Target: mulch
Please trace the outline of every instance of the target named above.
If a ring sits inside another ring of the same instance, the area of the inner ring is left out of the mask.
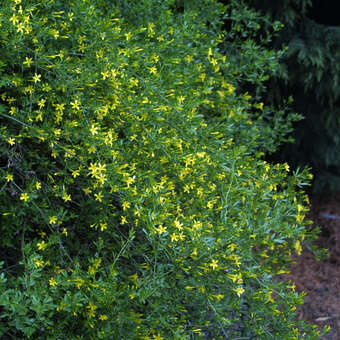
[[[329,256],[326,260],[317,261],[312,253],[305,249],[299,257],[294,258],[296,263],[292,266],[290,274],[284,278],[295,282],[297,291],[307,293],[304,299],[304,305],[298,307],[298,318],[303,319],[310,323],[320,326],[320,329],[327,325],[331,326],[331,330],[320,340],[333,340],[340,339],[340,193],[329,196],[315,196],[311,198],[311,210],[308,217],[313,221],[312,227],[320,227],[322,232],[316,244],[323,248],[328,248]]]

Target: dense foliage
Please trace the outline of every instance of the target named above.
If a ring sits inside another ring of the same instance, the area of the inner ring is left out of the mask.
[[[231,10],[212,0],[186,1],[184,7],[173,0],[115,1],[4,0],[0,7],[1,74],[0,135],[0,217],[1,221],[0,334],[3,339],[201,339],[205,338],[316,339],[318,334],[314,327],[294,320],[296,305],[302,303],[302,296],[295,292],[293,283],[275,280],[277,276],[288,271],[292,252],[301,253],[301,243],[310,237],[305,228],[308,199],[301,188],[308,183],[306,171],[290,173],[287,164],[269,164],[261,158],[264,152],[275,149],[291,126],[293,116],[286,120],[274,121],[283,114],[264,107],[262,102],[237,89],[240,76],[247,77],[233,56],[223,56],[218,50],[223,38],[221,30],[223,12],[231,14]],[[271,56],[258,57],[259,48],[248,46],[250,76],[255,85],[260,60]]]
[[[285,145],[275,159],[287,160],[294,166],[308,165],[312,167],[315,178],[313,189],[317,192],[331,190],[340,190],[340,157],[338,152],[340,144],[339,126],[340,122],[339,117],[340,84],[339,80],[340,68],[340,19],[334,20],[336,11],[336,3],[314,0],[293,0],[277,1],[257,0],[247,2],[271,17],[271,20],[278,20],[284,24],[284,28],[270,46],[281,50],[283,44],[287,46],[287,50],[282,59],[282,71],[276,75],[268,85],[268,99],[271,103],[280,101],[283,96],[293,95],[294,100],[293,109],[303,115],[305,119],[296,126],[293,136],[296,142],[292,145]]]

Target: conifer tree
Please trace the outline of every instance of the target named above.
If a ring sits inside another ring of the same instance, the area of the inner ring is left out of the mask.
[[[284,27],[278,36],[270,44],[280,50],[284,44],[287,48],[282,60],[281,69],[267,84],[268,90],[267,100],[273,104],[279,102],[280,98],[292,95],[294,99],[293,110],[305,116],[304,120],[296,124],[293,136],[295,140],[295,144],[287,144],[272,158],[288,161],[295,166],[308,165],[312,167],[315,178],[313,187],[315,192],[330,190],[338,190],[340,186],[340,136],[339,132],[340,122],[340,111],[339,107],[340,91],[339,77],[340,71],[340,29],[339,20],[331,13],[336,13],[335,4],[316,0],[292,0],[279,1],[257,0],[246,2],[270,16],[270,20],[277,20],[283,23]]]

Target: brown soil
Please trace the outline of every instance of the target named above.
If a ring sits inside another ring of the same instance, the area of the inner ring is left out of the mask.
[[[321,228],[322,232],[317,242],[320,247],[329,249],[329,258],[318,262],[309,250],[303,250],[303,254],[295,259],[296,263],[292,268],[290,274],[285,277],[295,282],[297,291],[306,292],[305,304],[298,308],[298,317],[305,320],[310,323],[319,325],[322,328],[326,325],[332,326],[330,332],[320,339],[325,340],[340,340],[340,193],[330,196],[318,196],[311,199],[311,209],[309,217],[313,222],[313,226],[317,226]]]

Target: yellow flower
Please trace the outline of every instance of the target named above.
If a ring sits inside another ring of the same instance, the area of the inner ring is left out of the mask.
[[[178,241],[178,235],[176,234],[171,234],[170,237],[172,242],[177,241]]]
[[[98,169],[97,163],[90,163],[90,165],[88,169],[89,169],[89,175],[91,175],[91,177],[97,177],[99,172],[99,167]]]
[[[158,233],[161,234],[165,233],[167,230],[167,228],[162,225],[161,224],[157,230]]]
[[[35,262],[36,267],[43,267],[44,266],[44,262],[40,259],[34,259],[34,264]]]
[[[130,32],[126,33],[125,32],[125,36],[126,40],[128,40],[132,37],[132,33]]]
[[[41,99],[38,103],[38,105],[40,109],[44,107],[45,107],[46,101],[46,99]]]
[[[193,228],[196,230],[198,230],[202,228],[202,226],[203,226],[201,221],[195,221],[194,219]]]
[[[79,100],[75,100],[75,101],[70,103],[73,109],[78,110],[80,109],[80,104],[81,104]]]
[[[237,294],[239,297],[244,293],[244,289],[241,287],[239,287],[233,290],[237,293]]]
[[[26,193],[22,193],[20,197],[20,200],[22,200],[26,202],[29,198],[29,195]]]
[[[99,316],[99,320],[104,321],[108,319],[107,315],[104,314]]]
[[[212,260],[212,263],[211,261],[210,265],[213,269],[213,270],[218,267],[218,260]]]
[[[225,296],[223,294],[219,294],[217,295],[213,295],[213,297],[219,301],[220,300]]]
[[[74,284],[76,285],[78,289],[83,285],[85,281],[84,280],[80,278],[76,278],[75,280],[74,278]]]
[[[266,303],[269,302],[274,302],[274,299],[272,295],[272,292],[271,291],[267,293],[267,299]]]
[[[50,286],[56,286],[57,284],[56,280],[53,278],[52,277],[49,281]]]
[[[176,219],[174,222],[175,227],[179,230],[182,230],[183,228],[183,224],[181,223]]]
[[[93,124],[92,123],[90,130],[90,131],[92,135],[96,135],[98,132],[98,130],[99,128]]]
[[[10,145],[14,145],[15,143],[15,139],[14,138],[10,138],[9,137],[8,142]]]
[[[102,202],[102,199],[104,196],[101,191],[99,192],[94,194],[96,202],[97,201]]]
[[[178,235],[180,240],[183,241],[185,239],[185,235],[183,233],[179,233],[179,235]]]
[[[297,240],[294,245],[294,248],[297,254],[300,255],[301,255],[302,251],[302,248],[300,240]]]
[[[80,174],[80,170],[78,169],[76,170],[72,170],[72,174],[73,178],[75,178],[79,176]]]
[[[236,274],[228,274],[227,277],[231,279],[234,282],[238,282],[236,283],[241,284],[243,283],[242,274],[240,273]]]
[[[304,221],[305,215],[303,214],[299,214],[296,216],[296,220],[298,223],[302,223],[303,219]]]
[[[124,180],[127,184],[127,185],[129,188],[131,184],[134,183],[135,179],[134,177],[128,177],[128,178]]]
[[[65,108],[65,103],[60,103],[62,104],[56,104],[54,105],[57,111],[59,112],[63,112]]]
[[[17,25],[15,24],[19,22],[17,15],[16,17],[16,14],[13,14],[9,20],[10,21],[11,21],[13,25]]]
[[[44,250],[47,246],[46,242],[44,240],[42,241],[37,243],[37,246],[39,250]]]
[[[90,266],[88,269],[88,273],[91,275],[95,275],[97,271],[94,267]]]
[[[36,72],[33,78],[34,83],[40,82],[41,80],[41,75],[40,74],[36,74]]]
[[[154,340],[163,340],[164,339],[159,333],[156,335],[154,335]]]
[[[150,67],[149,66],[149,70],[150,74],[157,74],[157,68],[154,66]]]
[[[122,203],[122,207],[124,211],[129,208],[130,208],[130,203],[125,201]]]
[[[232,243],[228,245],[228,249],[232,252],[237,248],[237,245],[233,243]]]
[[[25,26],[25,24],[21,22],[21,24],[20,22],[17,26],[17,32],[23,33]]]
[[[42,238],[43,238],[47,235],[46,234],[44,231],[40,231],[39,234],[41,237]]]
[[[103,231],[107,229],[107,223],[100,223],[100,230]]]
[[[40,182],[36,182],[36,184],[35,185],[37,190],[39,190],[41,187],[41,183]]]
[[[90,301],[87,307],[88,311],[88,315],[91,317],[94,317],[95,316],[95,312],[98,307],[94,304],[91,302]]]
[[[37,111],[38,114],[37,115],[35,118],[35,121],[39,122],[37,121],[43,121],[43,112],[41,112]]]
[[[57,216],[53,216],[49,218],[49,223],[52,224],[56,224],[57,220]]]
[[[5,176],[7,182],[13,181],[13,175],[11,174],[7,174],[6,177]]]
[[[92,192],[91,188],[88,187],[82,190],[86,193],[84,194],[87,195],[91,193]]]
[[[66,193],[63,193],[62,199],[66,202],[71,201],[71,195]]]
[[[193,60],[193,56],[189,55],[187,55],[186,58],[185,58],[188,63],[189,63]]]
[[[16,113],[17,112],[17,108],[13,106],[9,109],[11,110],[8,112],[12,115]]]
[[[89,154],[95,153],[96,152],[96,148],[93,146],[89,147],[88,150]]]

